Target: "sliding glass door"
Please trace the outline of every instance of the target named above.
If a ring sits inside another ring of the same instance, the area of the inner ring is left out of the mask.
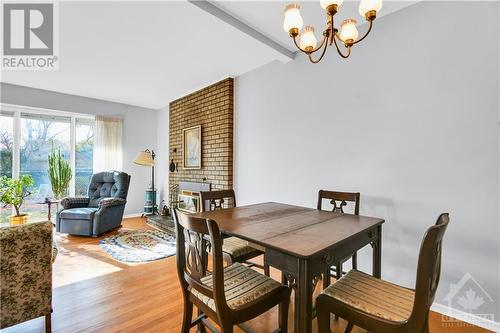
[[[0,177],[3,176],[12,177],[13,165],[13,143],[14,137],[13,133],[14,129],[14,113],[2,113],[0,116]],[[4,205],[5,204],[0,203],[0,222],[7,221],[10,214],[11,216],[11,208]]]
[[[7,114],[0,114],[0,176],[12,177],[12,167],[13,145],[13,121],[14,119],[13,114],[5,113]]]
[[[76,119],[76,136],[75,159],[75,168],[76,172],[75,183],[75,195],[80,196],[86,196],[91,177],[93,173],[93,158],[94,136],[94,121],[87,119]]]
[[[44,214],[46,208],[43,203],[46,198],[51,198],[52,194],[51,185],[48,174],[48,157],[52,149],[60,151],[65,160],[69,162],[70,152],[70,132],[71,118],[21,113],[21,125],[20,132],[21,136],[20,145],[20,175],[31,175],[34,179],[34,189],[33,193],[26,202],[25,207],[25,212],[31,213],[31,219],[43,220]]]
[[[73,175],[67,190],[68,195],[86,195],[92,173],[93,157],[94,119],[86,116],[75,115],[70,113],[35,109],[24,109],[11,111],[3,105],[0,114],[0,161],[1,167],[0,176],[15,177],[23,175],[31,175],[34,180],[33,193],[25,203],[22,209],[23,213],[30,213],[30,221],[41,221],[47,219],[47,205],[43,203],[46,198],[53,198],[51,184],[48,174],[48,157],[52,150],[59,151],[65,160],[70,164]],[[0,208],[0,222],[6,223],[11,212],[11,208],[2,204]]]

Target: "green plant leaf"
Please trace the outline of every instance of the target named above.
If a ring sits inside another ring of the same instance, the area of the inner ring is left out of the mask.
[[[25,198],[31,195],[31,189],[34,184],[34,178],[30,175],[23,175],[19,178],[14,178],[14,179],[4,176],[0,177],[0,201],[6,204],[10,204],[14,206],[16,212],[16,216],[20,216],[20,209],[23,203]]]
[[[48,173],[51,184],[53,195],[54,193],[55,198],[59,199],[67,195],[67,191],[69,183],[72,177],[72,173],[71,168],[69,164],[61,153],[60,148],[56,151],[53,147],[50,154],[48,157]]]

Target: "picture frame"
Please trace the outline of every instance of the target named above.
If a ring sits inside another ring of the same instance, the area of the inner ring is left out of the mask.
[[[202,128],[201,124],[196,126],[189,127],[182,130],[183,152],[183,169],[201,169],[202,165],[201,153],[202,149]]]

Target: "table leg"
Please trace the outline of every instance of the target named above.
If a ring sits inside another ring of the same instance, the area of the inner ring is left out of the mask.
[[[376,233],[376,238],[372,246],[373,250],[373,276],[379,278],[381,278],[381,268],[382,246],[382,227],[380,224],[377,228]]]
[[[312,303],[313,283],[313,279],[309,265],[309,261],[306,259],[299,259],[299,266],[297,280],[297,287],[295,293],[295,307],[294,330],[295,333],[311,333],[312,329]]]
[[[330,284],[331,278],[331,268],[328,264],[324,270],[323,277],[323,290],[327,288]]]
[[[51,204],[52,203],[48,202],[48,221],[51,221]]]

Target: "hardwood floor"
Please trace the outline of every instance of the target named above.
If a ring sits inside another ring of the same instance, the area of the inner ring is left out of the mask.
[[[128,265],[114,260],[98,246],[100,238],[77,237],[65,235],[59,235],[60,252],[54,265],[54,280],[52,328],[54,333],[103,332],[150,333],[159,332],[179,332],[183,305],[175,268],[175,257],[144,264]],[[489,331],[476,327],[468,326],[464,323],[455,327],[443,327],[440,314],[432,313],[430,320],[431,333],[456,332],[476,333]],[[277,311],[271,311],[245,325],[255,332],[272,332],[277,326]],[[43,332],[44,322],[43,318],[38,318],[4,330],[3,333],[35,333]],[[125,219],[122,229],[149,229],[143,218]],[[333,333],[343,332],[344,322],[340,320],[333,324]],[[367,331],[356,328],[351,332],[358,333]],[[293,305],[290,314],[290,325],[292,325]],[[278,278],[279,272],[272,271],[273,277]],[[314,331],[316,331],[316,321],[314,321]],[[236,328],[235,332],[244,332]]]

